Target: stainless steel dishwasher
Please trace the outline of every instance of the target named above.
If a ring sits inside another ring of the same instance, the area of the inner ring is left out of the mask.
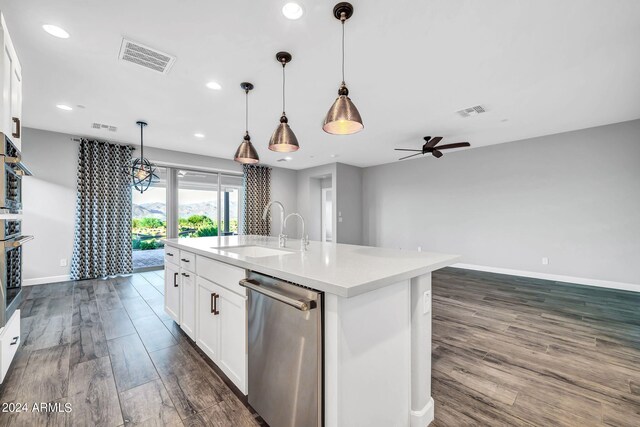
[[[323,426],[323,293],[252,272],[240,284],[248,289],[248,402],[271,427]]]

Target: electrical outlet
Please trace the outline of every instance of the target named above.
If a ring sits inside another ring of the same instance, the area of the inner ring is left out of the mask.
[[[542,260],[542,265],[548,265],[549,263],[549,258],[547,257],[543,257]]]
[[[423,314],[427,314],[431,312],[431,291],[425,291],[423,295]]]
[[[68,263],[66,258],[62,258],[61,260],[60,258],[60,264],[58,264],[62,267],[66,267],[68,264]]]
[[[418,246],[417,249],[418,252],[422,252],[422,247],[420,246]]]

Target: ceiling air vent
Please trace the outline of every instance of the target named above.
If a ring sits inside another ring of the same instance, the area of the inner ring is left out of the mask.
[[[480,105],[479,105],[467,108],[457,111],[458,114],[462,117],[469,117],[477,115],[486,112],[485,108]]]
[[[117,131],[117,127],[115,126],[105,124],[97,123],[92,123],[91,127],[94,129],[103,130],[107,130],[111,132],[115,132]]]
[[[145,68],[164,74],[168,73],[176,58],[166,53],[154,49],[137,42],[123,38],[118,59],[136,64]]]

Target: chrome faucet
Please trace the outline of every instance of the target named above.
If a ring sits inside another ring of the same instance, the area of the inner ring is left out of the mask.
[[[284,226],[286,229],[286,224],[288,219],[293,216],[296,216],[300,218],[302,224],[301,245],[300,250],[302,251],[306,251],[309,243],[308,235],[305,235],[305,222],[303,217],[298,213],[292,213],[288,215],[287,215],[284,220]]]
[[[280,232],[278,236],[278,243],[280,248],[286,247],[286,241],[287,237],[284,233],[285,213],[285,209],[282,203],[278,201],[272,201],[264,208],[263,215],[263,220],[266,221],[267,215],[271,206],[274,205],[278,206],[280,209]]]

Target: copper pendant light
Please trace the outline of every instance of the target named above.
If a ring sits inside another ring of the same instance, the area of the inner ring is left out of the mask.
[[[272,135],[269,144],[269,149],[278,152],[293,152],[299,150],[299,144],[297,138],[288,124],[288,119],[285,112],[285,65],[290,62],[292,58],[291,54],[287,52],[278,52],[276,55],[276,59],[282,64],[283,76],[283,110],[282,115],[280,118],[280,123]]]
[[[342,135],[352,134],[361,131],[364,127],[360,114],[350,98],[348,97],[349,93],[344,80],[344,23],[353,15],[353,7],[350,3],[345,2],[337,3],[333,10],[334,17],[342,22],[342,81],[338,93],[338,97],[326,115],[323,126],[323,130],[328,133]]]
[[[245,100],[245,115],[246,129],[244,138],[242,142],[239,146],[234,156],[234,160],[239,163],[246,164],[257,164],[259,161],[259,157],[255,148],[251,142],[248,130],[248,94],[254,87],[252,83],[244,82],[239,85],[245,92],[246,99]]]

